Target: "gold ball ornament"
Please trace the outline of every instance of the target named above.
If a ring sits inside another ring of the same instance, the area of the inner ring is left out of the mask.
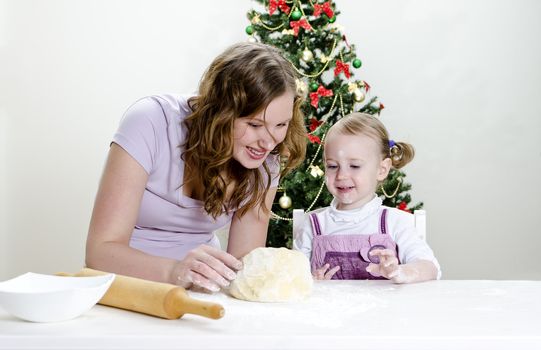
[[[280,197],[279,202],[280,207],[283,209],[287,209],[291,207],[292,205],[292,200],[289,196],[288,197],[284,191],[284,194]]]
[[[360,102],[364,101],[365,97],[365,95],[360,88],[357,88],[353,91],[354,99],[356,102]]]
[[[312,61],[314,57],[312,52],[306,48],[305,49],[302,53],[302,59],[304,62],[308,62]]]

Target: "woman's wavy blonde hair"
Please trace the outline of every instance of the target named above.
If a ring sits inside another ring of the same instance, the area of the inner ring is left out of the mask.
[[[285,161],[282,165],[281,177],[296,167],[304,160],[306,149],[306,139],[303,115],[300,108],[303,102],[301,97],[296,95],[296,74],[292,66],[277,49],[264,44],[247,42],[233,45],[215,58],[204,74],[200,82],[198,95],[188,100],[193,113],[187,117],[186,122],[189,131],[182,156],[187,170],[192,177],[186,181],[195,181],[203,186],[204,210],[215,218],[225,212],[236,209],[241,217],[250,209],[259,205],[268,213],[265,198],[271,183],[271,173],[265,161],[263,165],[267,179],[266,183],[259,169],[246,169],[233,158],[233,133],[234,123],[237,118],[254,116],[267,108],[271,101],[289,91],[295,95],[293,113],[285,139],[270,153],[279,155]],[[225,193],[230,180],[236,181],[235,189],[228,199]]]
[[[411,144],[403,142],[390,142],[388,131],[379,119],[371,115],[364,113],[355,112],[347,115],[335,123],[329,130],[328,135],[331,131],[346,135],[365,135],[370,137],[378,143],[382,159],[390,158],[392,163],[392,167],[396,169],[400,169],[410,162],[414,157],[415,153],[414,148]]]

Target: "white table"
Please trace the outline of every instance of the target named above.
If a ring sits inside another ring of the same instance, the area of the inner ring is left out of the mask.
[[[445,280],[409,285],[395,285],[385,281],[324,281],[316,282],[312,296],[303,303],[256,303],[237,300],[220,293],[212,295],[191,293],[193,297],[221,303],[227,312],[221,320],[212,320],[193,315],[184,315],[180,320],[166,320],[99,305],[74,320],[57,323],[34,323],[17,320],[0,308],[0,349],[254,349],[473,349],[541,349],[541,281],[460,281]]]

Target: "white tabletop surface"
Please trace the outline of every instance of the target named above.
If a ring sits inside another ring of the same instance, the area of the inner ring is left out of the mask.
[[[213,320],[188,314],[177,320],[167,320],[99,305],[76,319],[57,323],[36,323],[21,321],[0,308],[0,349],[265,349],[493,349],[541,349],[541,281],[463,281],[443,280],[409,285],[396,285],[386,281],[319,281],[315,283],[313,293],[306,301],[297,303],[260,303],[237,300],[221,293],[213,294],[190,293],[193,297],[222,304],[227,312],[221,320]]]

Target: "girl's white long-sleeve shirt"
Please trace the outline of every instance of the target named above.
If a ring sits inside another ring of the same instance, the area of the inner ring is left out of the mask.
[[[340,210],[336,208],[336,200],[333,200],[330,206],[316,210],[306,214],[301,234],[293,240],[293,248],[302,252],[311,260],[313,232],[311,222],[307,215],[311,213],[316,213],[321,229],[322,235],[364,234],[366,235],[378,233],[381,213],[386,207],[387,232],[398,246],[399,259],[402,264],[422,259],[432,261],[438,270],[438,280],[441,276],[440,266],[432,250],[425,241],[418,237],[415,228],[413,214],[394,208],[383,206],[380,198],[376,196],[361,208],[350,210]]]

